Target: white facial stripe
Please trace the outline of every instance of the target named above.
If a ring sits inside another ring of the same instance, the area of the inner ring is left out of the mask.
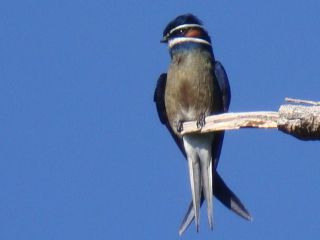
[[[203,28],[203,26],[198,24],[182,24],[184,25],[180,25],[170,30],[169,35],[173,33],[175,31],[180,29],[187,28],[196,27]]]
[[[171,48],[175,45],[181,43],[188,42],[192,42],[204,44],[211,46],[211,43],[203,39],[190,37],[179,37],[177,38],[176,38],[169,40],[168,44],[169,48]]]

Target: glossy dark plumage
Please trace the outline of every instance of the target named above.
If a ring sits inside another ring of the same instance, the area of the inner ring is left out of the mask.
[[[173,29],[178,26],[185,24],[197,24],[202,25],[202,22],[195,16],[191,14],[185,14],[177,17],[175,19],[168,23],[166,27],[163,32],[163,36],[165,36],[169,33],[171,29]]]

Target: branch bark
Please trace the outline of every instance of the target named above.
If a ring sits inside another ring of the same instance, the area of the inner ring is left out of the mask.
[[[312,106],[296,105],[289,104],[280,106],[278,112],[253,112],[231,113],[227,113],[209,116],[205,120],[205,124],[202,128],[198,128],[196,121],[187,122],[183,123],[183,129],[182,134],[199,133],[203,133],[226,130],[234,130],[242,128],[254,128],[277,129],[287,134],[289,134],[301,140],[320,140],[320,103],[316,102],[296,99],[286,98],[287,101],[297,103],[312,104]]]

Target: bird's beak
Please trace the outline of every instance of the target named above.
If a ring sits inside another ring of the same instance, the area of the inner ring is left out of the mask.
[[[169,35],[168,37],[167,35],[163,37],[160,41],[160,43],[167,43],[169,39]]]

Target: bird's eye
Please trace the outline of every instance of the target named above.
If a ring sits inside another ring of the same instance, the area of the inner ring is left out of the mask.
[[[184,34],[186,31],[186,29],[180,29],[179,32],[180,34]]]

